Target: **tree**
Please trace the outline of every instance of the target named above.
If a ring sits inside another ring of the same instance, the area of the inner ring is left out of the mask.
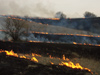
[[[66,15],[61,12],[57,12],[55,16],[55,18],[61,18],[59,19],[66,18]]]
[[[4,25],[4,29],[8,31],[3,32],[8,35],[12,38],[13,41],[17,41],[22,40],[20,38],[21,36],[26,35],[27,31],[28,33],[29,25],[28,27],[28,22],[21,19],[9,18],[8,17],[5,21],[6,24]],[[26,33],[25,34],[25,32],[26,32]]]
[[[89,12],[85,12],[84,15],[85,18],[89,18],[98,17],[93,13]]]

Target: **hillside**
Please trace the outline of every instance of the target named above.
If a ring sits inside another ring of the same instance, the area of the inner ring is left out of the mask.
[[[54,18],[56,19],[52,18],[54,19],[44,18],[28,18],[31,20],[39,23],[52,25],[57,26],[65,27],[68,28],[80,30],[89,31],[95,33],[99,33],[100,31],[100,17],[97,17],[93,18],[72,18],[62,19],[58,19]]]
[[[29,38],[28,36],[27,39],[29,41],[37,41],[48,42],[52,42],[67,43],[74,43],[72,42],[80,43],[85,44],[83,43],[94,44],[100,44],[100,40],[99,42],[100,38],[96,36],[100,35],[99,34],[93,33],[86,31],[74,29],[58,26],[50,25],[38,23],[30,21],[28,21],[28,23],[30,26],[30,31],[33,31],[37,33],[32,33],[35,35],[30,34]],[[2,28],[5,23],[4,19],[5,21],[5,18],[4,17],[0,17],[0,27],[1,25],[0,29],[2,29]],[[97,37],[92,37],[82,36],[78,35],[78,36],[74,34],[92,35]],[[1,38],[0,36],[0,38],[1,40],[5,38],[5,36],[1,31],[0,33]],[[46,34],[42,35],[44,34],[40,33],[38,35],[38,32],[46,32],[50,33],[50,35]],[[51,33],[60,33],[59,35],[57,34],[58,35],[53,34],[55,35],[51,35]],[[25,37],[21,37],[21,39],[25,40],[27,38]],[[70,35],[61,35],[61,33],[69,34]],[[10,38],[9,39],[10,41]]]
[[[42,24],[34,22],[29,22],[29,25],[32,26],[31,29],[31,31],[42,32],[55,33],[62,33],[75,34],[82,34],[93,35],[97,35],[99,34],[89,32],[87,31],[80,30],[68,28],[59,26],[50,25]],[[1,25],[4,25],[5,21],[4,23],[5,18],[4,17],[0,17],[0,28],[1,30],[3,26]]]

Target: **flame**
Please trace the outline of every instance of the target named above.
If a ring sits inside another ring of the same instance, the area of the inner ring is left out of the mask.
[[[32,61],[38,62],[38,60],[34,57],[32,57],[31,60]]]
[[[54,63],[50,61],[51,64],[54,65]]]
[[[78,44],[75,42],[73,42],[73,44]]]
[[[85,44],[73,42],[73,44],[84,45],[96,46],[100,46],[100,45],[96,45],[84,43]]]
[[[75,44],[79,45],[83,45],[96,46],[100,46],[100,44],[97,44],[93,45],[95,44],[91,44],[83,43],[84,44],[80,43],[73,42],[73,44],[77,45]],[[31,41],[27,41],[29,42],[42,43],[44,42],[40,41],[35,41],[29,40]],[[51,42],[47,41],[46,43],[58,43],[59,45],[59,42]],[[12,41],[11,40],[11,42],[12,42]]]
[[[13,53],[15,52],[11,50],[11,51],[2,50],[1,52],[0,50],[0,53],[4,52],[7,53],[5,54],[9,56],[20,57],[18,58],[30,59],[28,58],[27,57],[23,55],[24,56],[20,56],[16,53]],[[31,61],[38,62],[38,61],[34,56],[33,58],[32,56]],[[41,55],[35,54],[33,55],[35,56],[39,56]],[[33,53],[32,52],[32,54],[33,54]]]
[[[41,55],[33,53],[32,52],[32,56],[37,56],[41,57]]]
[[[51,55],[48,56],[52,59]]]
[[[66,60],[69,62],[62,62],[58,64],[62,66],[67,66],[67,67],[79,69],[83,70],[87,70],[93,74],[93,72],[91,72],[91,70],[87,68],[82,67],[79,63],[76,63],[74,66],[74,63],[68,60],[70,59],[66,58],[68,59],[66,59],[64,54],[63,56],[63,60]],[[12,51],[1,50],[0,53],[5,52],[7,54],[5,55],[12,56],[26,59],[30,59],[28,58],[27,57],[23,55],[24,56],[20,56],[16,53],[15,53],[11,50]],[[40,57],[42,56],[34,53],[32,53],[32,58],[29,60],[36,62],[40,62],[33,56],[40,56]],[[53,66],[54,63],[50,61],[50,62]],[[50,58],[54,58],[56,57],[51,57],[51,56],[50,54]]]
[[[72,68],[83,69],[83,67],[78,64],[80,63],[76,63],[76,65],[73,64],[75,63],[70,62],[66,63],[68,62],[63,62],[60,64],[58,65],[64,65]]]
[[[87,70],[88,71],[92,74],[94,73],[92,72],[91,71],[91,70],[87,68],[82,67],[79,63],[74,64],[74,63],[69,60],[69,59],[65,57],[65,56],[64,54],[62,59],[65,60],[69,61],[67,62],[63,62],[59,63],[59,65],[64,66],[65,66],[75,69]],[[54,63],[50,61],[50,62],[53,66]],[[54,58],[55,57],[51,57],[51,54],[50,56],[49,54],[50,58]],[[61,59],[60,58],[60,60],[61,60]]]
[[[66,60],[65,55],[63,55],[63,60]]]
[[[32,42],[41,43],[43,41],[34,41],[31,40],[27,42]]]
[[[79,63],[76,63],[74,66],[74,63],[70,61],[71,62],[63,62],[58,65],[66,66],[71,68],[75,68],[73,69],[77,68],[75,69],[87,70],[93,74],[93,72],[91,72],[91,70],[87,68],[82,67]]]
[[[66,35],[79,36],[92,37],[100,37],[100,35],[96,36],[92,35],[80,34],[73,34],[61,33],[54,33],[42,32],[37,32],[31,31],[31,33],[32,33],[45,34],[58,35]],[[7,18],[15,19],[23,21],[25,21],[25,20],[17,18],[9,17]],[[48,18],[54,20],[59,20],[59,18]],[[31,22],[33,21],[29,21],[27,22]],[[4,31],[6,30],[2,30],[0,31]],[[43,24],[41,23],[40,23],[38,24]],[[47,24],[46,24],[44,25],[49,25]]]
[[[26,57],[24,56],[20,56],[20,58],[25,58],[26,60]]]
[[[61,20],[58,18],[50,18],[48,19],[55,20]]]
[[[68,35],[75,36],[79,36],[92,37],[100,37],[100,35],[97,36],[91,35],[79,34],[73,34],[61,33],[53,33],[43,32],[39,32],[31,31],[31,33],[44,34],[57,35]]]
[[[10,51],[0,51],[0,53],[5,52],[7,56],[8,55],[11,56],[18,57],[18,54],[13,52],[12,50]]]

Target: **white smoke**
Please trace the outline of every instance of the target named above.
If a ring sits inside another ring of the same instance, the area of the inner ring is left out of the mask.
[[[63,37],[59,37],[59,39],[55,39],[55,37],[52,37],[51,40],[48,39],[48,37],[45,37],[46,35],[45,36],[40,36],[39,34],[38,36],[34,36],[34,34],[30,34],[30,36],[27,37],[27,39],[29,41],[31,40],[31,41],[40,41],[40,42],[69,43],[72,44],[73,42],[80,43],[84,44],[85,42],[86,44],[94,44],[95,45],[95,44],[99,44],[100,42],[98,43],[98,40],[100,40],[99,38],[96,38],[95,37],[91,39],[91,38],[88,37],[78,37],[78,36],[63,36]],[[51,35],[52,36],[52,35]],[[25,37],[24,38],[25,38]],[[55,39],[55,40],[54,39]]]
[[[54,12],[53,8],[49,8],[51,7],[51,5],[47,5],[43,0],[43,2],[40,0],[0,0],[0,14],[3,15],[1,14],[12,15],[16,15],[23,16],[27,15],[28,16],[43,17],[53,17],[55,13]],[[50,2],[49,4],[51,4]]]

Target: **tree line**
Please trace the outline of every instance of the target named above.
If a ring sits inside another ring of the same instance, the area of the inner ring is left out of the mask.
[[[94,13],[86,11],[84,14],[84,17],[87,18],[92,18],[97,17]],[[66,18],[66,15],[62,12],[57,12],[55,16],[55,18],[61,18],[59,19]]]

